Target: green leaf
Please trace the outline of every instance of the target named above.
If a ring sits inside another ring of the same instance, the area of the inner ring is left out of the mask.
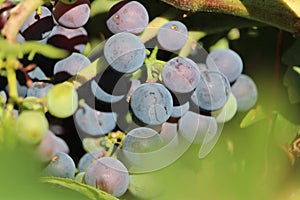
[[[298,67],[295,66],[294,65],[293,70],[299,74],[300,76],[300,67]]]
[[[297,39],[293,45],[286,51],[282,57],[282,62],[289,66],[299,66],[300,64],[300,58],[299,54],[300,50],[300,39]]]
[[[274,132],[275,139],[284,144],[285,143],[291,143],[295,137],[299,128],[299,125],[297,125],[291,122],[279,113],[276,111],[274,111],[275,117],[273,128]]]
[[[122,0],[96,0],[91,3],[91,12],[90,16],[93,17],[96,15],[106,13],[109,11],[112,6],[121,1]]]
[[[255,109],[251,109],[246,115],[243,119],[240,125],[241,128],[245,128],[256,123],[257,122],[258,122],[266,118],[266,115],[262,107],[263,106],[258,105]]]
[[[61,186],[78,192],[84,195],[90,199],[95,200],[118,200],[118,198],[114,197],[109,194],[105,192],[95,188],[86,184],[80,183],[72,179],[55,177],[42,177],[41,180],[42,182],[47,183],[53,184],[57,186]]]
[[[288,87],[288,93],[289,99],[292,104],[300,102],[300,77],[298,73],[292,68],[290,68],[292,67],[288,68],[284,76],[283,84],[287,87]]]

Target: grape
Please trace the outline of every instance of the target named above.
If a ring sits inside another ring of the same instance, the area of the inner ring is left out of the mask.
[[[163,49],[170,51],[176,51],[183,47],[185,44],[187,40],[188,35],[188,31],[185,25],[182,23],[178,21],[170,21],[165,24],[158,30],[157,37],[158,42]]]
[[[47,99],[48,109],[51,115],[52,115],[59,118],[66,118],[72,115],[76,110],[78,106],[78,96],[77,92],[72,84],[68,82],[64,82],[56,85],[52,87],[49,91],[47,95]]]
[[[136,1],[130,1],[130,2],[121,1],[110,9],[110,12],[115,12],[111,14],[109,18],[106,22],[108,28],[112,33],[129,32],[134,34],[138,34],[144,31],[144,30],[147,26],[149,21],[149,17],[147,11],[144,6],[140,3]],[[124,6],[124,2],[127,3]]]
[[[241,58],[237,53],[232,50],[228,49],[218,49],[208,54],[206,61],[206,62],[208,69],[214,70],[216,68],[222,73],[226,76],[229,81],[229,82],[233,82],[239,77],[242,72],[243,68],[243,63]]]
[[[75,28],[79,28],[85,25],[87,22],[89,18],[90,14],[90,2],[89,0],[65,1],[59,1],[54,5],[53,10],[53,15],[55,19],[60,25],[65,27],[74,29]]]
[[[67,154],[62,152],[58,152],[52,157],[51,161],[43,171],[43,173],[42,171],[43,176],[50,176],[66,178],[74,178],[75,174],[75,164],[71,157]]]
[[[134,91],[131,97],[130,104],[133,113],[137,118],[137,119],[146,124],[151,125],[159,125],[166,121],[170,117],[172,113],[173,102],[172,97],[170,93],[162,84],[156,83],[144,83]]]
[[[104,56],[107,61],[112,68],[117,71],[123,73],[131,73],[135,71],[143,65],[144,60],[146,56],[146,50],[144,45],[142,41],[135,35],[130,33],[122,32],[114,35],[109,38],[106,42],[104,48]]]
[[[39,14],[35,11],[29,15],[20,30],[21,35],[26,39],[24,40],[41,40],[46,38],[50,35],[52,30],[54,26],[54,23],[51,11],[46,7],[45,6],[41,6],[41,14]]]
[[[237,101],[233,93],[231,93],[227,102],[224,107],[219,110],[212,112],[212,116],[214,116],[215,117],[217,122],[220,123],[224,123],[230,121],[235,115],[237,111]]]
[[[119,197],[123,195],[126,191],[128,187],[129,181],[129,175],[128,171],[124,165],[118,160],[114,158],[110,157],[105,157],[98,159],[95,161],[89,166],[85,175],[85,181],[87,184],[104,191],[116,197]]]
[[[124,97],[124,95],[118,95],[120,96],[112,95],[107,93],[100,87],[99,86],[94,79],[93,81],[92,79],[91,84],[91,90],[93,94],[96,98],[97,99],[104,102],[109,103],[115,103],[123,99]]]
[[[3,28],[8,19],[10,15],[11,9],[15,7],[16,3],[12,1],[8,0],[7,0],[2,3],[1,2],[0,17],[0,31]]]
[[[130,177],[128,191],[136,197],[140,199],[154,199],[154,198],[159,196],[162,192],[163,185],[161,184],[153,174],[145,173],[146,174],[142,174],[130,175]]]
[[[42,139],[45,135],[49,127],[48,121],[43,113],[38,111],[23,111],[19,116],[17,119],[16,125],[16,129],[18,137],[21,141],[31,144],[35,144],[41,141]]]
[[[39,98],[41,98],[45,96],[46,96],[49,91],[53,86],[53,84],[45,82],[34,82],[33,85],[33,87],[28,89],[27,92],[27,96],[31,96]]]
[[[167,62],[162,71],[162,79],[167,88],[171,90],[172,92],[184,94],[184,93],[188,93],[194,90],[199,83],[200,76],[200,72],[196,63],[195,64],[192,60],[181,57],[175,57]]]
[[[63,27],[59,25],[55,25],[47,41],[47,43],[56,47],[59,48],[67,50],[71,52],[76,52],[83,53],[86,47],[86,45],[88,41],[88,35],[86,30],[82,27],[75,29],[68,29]]]
[[[71,55],[57,62],[54,67],[54,78],[56,82],[61,82],[65,81],[69,78],[75,75],[81,70],[87,66],[91,63],[89,59],[83,55],[79,53],[75,52],[74,51]]]
[[[83,133],[90,135],[96,136],[97,135],[103,135],[113,130],[116,126],[117,114],[113,112],[101,112],[93,109],[86,104],[84,102],[79,108],[76,112],[74,118],[76,124],[80,129]]]
[[[52,132],[49,130],[48,129],[45,136],[38,145],[37,150],[37,155],[40,160],[44,162],[46,162],[50,161],[53,156],[57,153],[60,152],[69,153],[69,148],[65,141],[62,139],[58,137]]]
[[[25,97],[27,93],[27,91],[28,89],[26,85],[22,85],[18,80],[16,82],[18,95],[21,97]],[[9,88],[7,84],[6,86],[6,90],[9,94]]]
[[[185,104],[177,106],[173,106],[171,117],[175,118],[179,118],[183,115],[189,110],[190,106],[189,107],[189,102],[186,102]]]
[[[200,108],[207,111],[212,111],[217,110],[223,107],[226,103],[229,97],[230,92],[231,90],[230,85],[227,78],[222,74],[220,72],[214,71],[203,71],[201,74],[200,78],[200,82],[191,98],[193,102],[194,103]]]
[[[87,153],[83,155],[80,159],[78,163],[78,168],[79,172],[85,172],[90,164],[93,163],[93,162],[103,156],[101,154],[100,152],[94,152],[92,153]]]
[[[37,67],[35,67],[35,69],[29,72],[28,73],[29,77],[33,80],[33,79],[42,80],[46,80],[47,78],[43,71],[42,72],[41,68]]]
[[[155,130],[145,127],[138,127],[128,132],[123,142],[122,146],[122,150],[137,153],[146,153],[154,151],[158,149],[162,146],[163,142],[162,138],[161,137]]]
[[[178,131],[180,134],[190,142],[196,143],[200,143],[203,142],[205,137],[207,137],[206,142],[208,142],[212,140],[217,133],[218,127],[217,128],[217,123],[214,117],[201,115],[190,111],[189,111],[183,115],[179,120],[178,125],[179,126]]]
[[[238,111],[245,111],[249,109],[255,105],[256,103],[258,94],[256,85],[252,78],[247,75],[243,74],[241,75],[240,75],[232,87],[232,92],[236,98],[238,107]]]

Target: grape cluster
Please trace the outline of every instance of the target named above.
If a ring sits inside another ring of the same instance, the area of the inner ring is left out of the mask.
[[[146,29],[149,22],[149,17],[146,8],[137,1],[121,1],[111,8],[106,24],[112,35],[100,46],[100,50],[87,56],[83,55],[88,41],[87,33],[83,26],[87,23],[90,13],[90,0],[59,0],[52,6],[43,6],[30,15],[19,32],[18,42],[34,40],[67,50],[71,54],[64,59],[51,61],[40,55],[36,55],[33,60],[23,58],[22,63],[34,63],[38,65],[24,76],[34,81],[29,89],[25,87],[22,95],[21,91],[23,83],[19,80],[19,95],[24,97],[24,109],[17,119],[17,130],[19,139],[26,143],[35,144],[37,157],[47,165],[43,171],[43,176],[54,176],[74,179],[109,193],[117,197],[122,196],[127,190],[137,197],[150,198],[158,193],[146,194],[147,188],[140,178],[148,175],[132,175],[156,170],[166,166],[175,160],[193,143],[204,145],[215,144],[224,123],[230,121],[238,111],[247,111],[257,103],[257,87],[251,78],[243,73],[243,61],[236,51],[225,49],[219,49],[203,55],[195,55],[191,53],[183,57],[179,53],[188,42],[188,29],[182,22],[174,20],[166,23],[158,29],[156,38],[148,42],[143,42],[139,37]],[[71,119],[82,142],[86,154],[71,158],[69,154],[73,147],[60,137],[59,131],[53,122],[63,118]],[[93,62],[103,66],[100,72],[78,89],[68,81],[70,77],[81,81],[81,77],[76,75]],[[0,13],[0,29],[11,9],[16,4],[8,4]],[[159,52],[165,53],[162,61],[158,59]],[[75,159],[79,161],[77,175]],[[0,94],[6,102],[5,95]],[[47,119],[43,112],[47,112]]]

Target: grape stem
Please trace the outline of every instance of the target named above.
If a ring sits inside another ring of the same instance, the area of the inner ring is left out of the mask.
[[[146,82],[157,82],[158,79],[161,80],[161,76],[162,70],[166,62],[165,61],[157,60],[156,58],[159,48],[158,50],[158,46],[155,46],[155,47],[149,57],[145,59],[145,63],[147,71],[147,78]]]
[[[190,1],[182,0],[161,0],[175,7],[182,10],[192,11],[193,12],[198,11],[213,12],[229,14],[242,17],[260,22],[277,27],[280,29],[299,35],[300,33],[300,6],[299,1],[291,0],[230,0],[188,0]]]

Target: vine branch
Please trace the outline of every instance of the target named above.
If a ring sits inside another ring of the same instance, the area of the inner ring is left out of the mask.
[[[161,0],[179,9],[184,10],[195,12],[197,11],[214,12],[229,14],[242,17],[253,20],[261,22],[298,35],[300,34],[300,6],[299,1],[291,0],[230,0]]]

